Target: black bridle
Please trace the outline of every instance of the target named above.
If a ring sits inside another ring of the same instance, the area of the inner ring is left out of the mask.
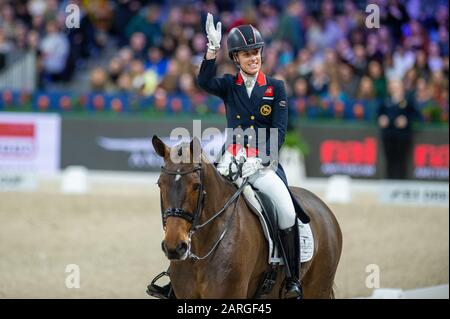
[[[204,190],[204,171],[201,163],[189,170],[183,171],[179,169],[175,171],[166,169],[165,167],[161,167],[161,172],[170,175],[179,175],[182,177],[186,175],[200,171],[200,185],[196,210],[193,214],[185,211],[181,208],[176,207],[174,208],[168,208],[166,211],[162,212],[162,217],[163,227],[165,228],[167,218],[172,217],[185,219],[191,226],[189,233],[189,241],[196,230],[204,227],[224,212],[232,203],[236,201],[233,211],[234,213],[238,201],[237,201],[247,183],[247,178],[243,180],[242,184],[232,196],[228,200],[221,209],[210,218],[202,224],[199,224],[200,215],[203,210],[204,200],[206,193]],[[189,251],[189,257],[190,257],[196,260],[202,260],[207,258],[215,249],[226,233],[231,223],[232,218],[234,214],[232,214],[226,224],[225,228],[209,252],[204,257],[199,257]],[[161,210],[162,208],[162,195],[161,197]]]
[[[175,217],[184,219],[188,222],[192,224],[191,231],[195,228],[198,222],[203,206],[204,198],[206,194],[203,189],[203,170],[200,162],[200,164],[196,166],[189,170],[183,171],[179,169],[175,171],[169,170],[164,167],[161,167],[161,172],[170,175],[175,175],[183,176],[200,171],[200,187],[197,201],[197,205],[196,210],[194,214],[186,212],[181,208],[169,208],[165,211],[162,214],[163,227],[165,227],[167,218],[170,217]],[[161,203],[161,209],[162,207],[162,201]]]

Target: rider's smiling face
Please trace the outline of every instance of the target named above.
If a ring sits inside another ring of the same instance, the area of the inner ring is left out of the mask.
[[[245,51],[239,51],[237,54],[236,59],[239,64],[241,68],[246,74],[251,75],[256,75],[260,69],[261,67],[261,49],[251,49],[253,50]]]

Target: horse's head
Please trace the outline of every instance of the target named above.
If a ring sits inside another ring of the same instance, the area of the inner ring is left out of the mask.
[[[195,138],[189,143],[182,143],[171,148],[164,144],[157,136],[153,136],[152,142],[156,153],[164,159],[164,164],[158,181],[161,197],[161,205],[163,224],[165,233],[165,237],[162,243],[162,249],[166,255],[170,260],[183,260],[187,258],[190,251],[190,232],[197,222],[202,209],[203,199],[203,172],[200,142]]]

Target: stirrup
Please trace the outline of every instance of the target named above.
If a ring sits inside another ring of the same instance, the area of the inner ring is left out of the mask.
[[[303,289],[301,283],[293,281],[289,285],[287,281],[286,284],[286,288],[285,286],[286,291],[285,295],[285,299],[303,299]],[[294,292],[293,289],[289,291],[287,289],[288,285],[295,286],[297,289],[298,287],[298,292]],[[294,279],[290,279],[288,280],[292,280]]]
[[[147,289],[146,293],[156,298],[163,299],[176,299],[174,292],[170,283],[164,286],[160,286],[156,284],[156,280],[157,281],[164,276],[169,276],[169,272],[165,271],[156,276],[152,281],[147,287]]]

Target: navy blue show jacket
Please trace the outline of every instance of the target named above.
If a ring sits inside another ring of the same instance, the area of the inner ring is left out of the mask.
[[[270,155],[270,128],[276,128],[278,132],[278,138],[275,143],[279,151],[284,142],[288,121],[287,97],[284,82],[265,75],[262,71],[259,71],[255,85],[249,98],[241,73],[239,71],[236,75],[226,74],[222,77],[216,77],[216,70],[215,59],[204,59],[197,78],[199,87],[223,100],[226,108],[227,128],[247,130],[248,129],[254,129],[255,136],[243,136],[243,142],[244,146],[250,148],[256,148],[260,149],[262,145],[258,145],[260,128],[265,130],[265,143],[266,155]],[[299,204],[290,191],[297,214],[303,223],[309,222],[309,218]],[[281,165],[278,163],[276,173],[283,181],[288,186],[286,175]],[[233,143],[237,140],[235,135],[232,141],[227,140],[227,143]]]

